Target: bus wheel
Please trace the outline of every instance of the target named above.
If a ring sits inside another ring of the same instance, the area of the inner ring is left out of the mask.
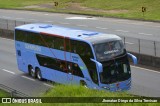
[[[37,68],[36,71],[36,76],[38,80],[42,81],[42,77],[41,72],[39,68]]]
[[[29,66],[29,75],[31,75],[34,79],[35,77],[35,72],[32,66]]]
[[[83,80],[81,80],[80,83],[80,85],[86,87],[87,89],[87,85],[85,81]]]

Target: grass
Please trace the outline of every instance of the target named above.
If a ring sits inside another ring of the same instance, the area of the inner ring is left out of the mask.
[[[0,90],[0,97],[8,97],[9,95],[7,92]]]
[[[31,10],[45,11],[54,12],[74,13],[81,14],[86,14],[102,16],[106,16],[124,18],[134,19],[151,20],[160,21],[160,0],[118,0],[24,0],[26,1],[20,0],[0,0],[0,8],[20,9]],[[143,17],[143,15],[141,11],[142,6],[146,7],[147,9],[147,11]],[[55,7],[54,4],[55,1],[59,3],[59,5]],[[26,7],[26,6],[30,6],[31,7]]]
[[[126,92],[114,92],[100,91],[86,88],[81,86],[65,85],[55,85],[53,88],[46,93],[40,96],[45,97],[136,97],[132,95],[131,95]],[[7,106],[14,106],[12,105],[18,106],[22,106],[20,105],[27,106],[49,106],[53,105],[58,106],[76,106],[74,105],[83,106],[104,106],[108,105],[115,106],[126,106],[126,104],[124,103],[44,103],[42,104],[7,104]],[[156,103],[127,103],[127,106],[157,106],[160,104]]]

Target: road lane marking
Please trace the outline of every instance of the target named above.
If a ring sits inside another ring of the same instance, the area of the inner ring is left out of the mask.
[[[89,27],[86,25],[76,25],[78,26],[85,27]]]
[[[137,34],[146,35],[153,35],[151,34],[143,33],[139,33]]]
[[[82,20],[87,20],[85,19],[89,20],[87,19],[92,20],[96,20],[96,18],[92,17],[67,17],[64,19],[75,19],[79,20],[77,19]]]
[[[37,21],[39,20],[33,19],[28,19],[31,21]]]
[[[54,21],[44,21],[47,22],[52,23]]]
[[[36,80],[25,76],[20,76],[22,77],[29,80],[34,81]]]
[[[0,37],[0,39],[11,40],[9,41],[14,41],[14,40],[6,38],[4,38]]]
[[[116,30],[114,31],[123,32],[128,32],[130,31],[120,30]]]
[[[23,20],[25,18],[14,18],[18,20]]]
[[[64,23],[60,22],[60,24],[71,24],[69,23]]]
[[[14,72],[4,69],[2,69],[4,71],[12,74],[16,74]]]
[[[99,27],[95,27],[98,29],[107,29],[109,28]]]
[[[160,27],[160,26],[153,26],[156,27]]]
[[[133,45],[131,44],[135,44],[130,42],[125,42],[125,43]]]
[[[46,83],[42,83],[45,85],[51,87],[52,87],[54,86]]]
[[[137,68],[148,71],[156,73],[159,73],[160,75],[160,72],[149,69],[139,67],[131,65],[131,67],[136,68]]]

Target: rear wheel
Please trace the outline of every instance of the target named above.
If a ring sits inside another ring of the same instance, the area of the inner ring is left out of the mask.
[[[33,77],[34,79],[35,77],[35,72],[32,66],[29,66],[29,75]]]
[[[36,76],[38,80],[42,81],[43,80],[40,69],[38,67],[36,70]]]

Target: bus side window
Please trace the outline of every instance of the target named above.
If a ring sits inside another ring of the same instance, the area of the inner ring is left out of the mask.
[[[23,42],[26,42],[27,40],[27,36],[25,31],[17,30],[15,30],[15,34],[16,34],[15,36],[15,40]]]
[[[62,50],[64,50],[64,40],[65,39],[61,38],[56,37],[54,41],[54,43],[55,49]]]
[[[77,65],[79,64],[73,63],[72,65],[73,75],[80,76],[78,77],[83,77],[84,79],[84,76],[79,66]]]
[[[77,48],[76,41],[74,40],[70,40],[71,48],[71,52],[73,53],[77,53]]]
[[[87,67],[89,73],[91,78],[94,83],[98,84],[98,77],[97,73],[96,64],[90,60],[90,58],[94,58],[93,55],[90,45],[84,42],[79,41],[77,42],[78,44],[77,48],[78,46],[78,53]]]

